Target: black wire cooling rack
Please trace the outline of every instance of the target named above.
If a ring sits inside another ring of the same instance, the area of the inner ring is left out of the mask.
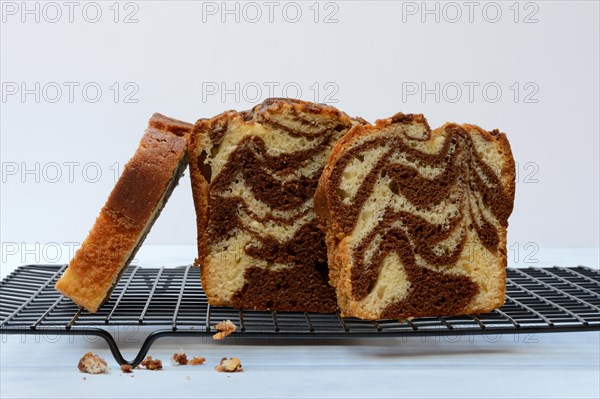
[[[95,315],[81,309],[52,287],[67,265],[27,265],[18,268],[0,283],[0,334],[28,334],[87,335],[98,336],[106,340],[118,364],[136,365],[142,361],[154,341],[164,336],[206,336],[213,333],[212,325],[228,319],[238,326],[238,331],[231,337],[246,338],[306,338],[319,339],[332,338],[395,337],[415,335],[428,336],[483,334],[506,334],[600,330],[600,271],[583,266],[516,269],[507,269],[507,293],[505,305],[490,313],[470,316],[423,318],[400,322],[396,320],[367,321],[351,318],[342,318],[336,314],[292,313],[238,310],[224,307],[210,307],[201,286],[199,270],[190,265],[174,268],[155,268],[129,267],[119,281],[110,298]],[[130,361],[125,360],[110,330],[115,326],[149,326],[152,330],[143,343],[136,357]]]

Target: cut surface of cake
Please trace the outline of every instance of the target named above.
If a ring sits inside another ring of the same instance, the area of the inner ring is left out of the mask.
[[[197,215],[199,262],[201,266],[202,285],[210,304],[247,309],[294,311],[331,312],[336,309],[335,292],[329,284],[324,234],[319,230],[313,206],[314,193],[324,165],[335,142],[358,122],[333,107],[288,99],[269,99],[248,112],[229,111],[210,119],[199,120],[194,127],[190,142],[189,152],[192,187]]]
[[[501,306],[505,299],[506,237],[509,217],[513,208],[515,185],[515,165],[506,135],[496,130],[489,132],[473,125],[448,123],[431,131],[423,115],[405,115],[400,113],[388,119],[379,120],[373,125],[357,125],[336,144],[320,180],[315,199],[315,208],[326,233],[331,283],[336,289],[341,315],[369,319],[403,319],[418,317],[484,313]]]
[[[154,114],[136,152],[125,166],[122,173],[89,233],[62,276],[57,282],[55,288],[83,308],[94,313],[109,296],[120,275],[132,259],[161,211],[184,171],[187,164],[187,143],[189,132],[193,125],[163,116],[159,114]]]

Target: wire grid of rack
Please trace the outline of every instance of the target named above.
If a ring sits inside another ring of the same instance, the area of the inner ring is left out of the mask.
[[[156,268],[128,267],[105,304],[95,315],[80,309],[52,287],[67,265],[27,265],[18,268],[0,283],[0,334],[65,334],[98,336],[105,339],[118,363],[136,365],[142,361],[154,341],[165,336],[192,336],[212,334],[214,323],[228,319],[238,326],[237,338],[287,338],[291,339],[389,337],[417,335],[425,336],[530,333],[600,330],[600,271],[585,266],[515,269],[507,269],[507,289],[506,302],[501,308],[486,314],[451,317],[435,317],[415,319],[408,321],[386,320],[368,321],[351,318],[342,318],[337,314],[298,313],[239,310],[226,307],[210,307],[201,286],[199,270],[191,265],[174,268]],[[154,329],[143,343],[136,357],[131,362],[124,359],[114,338],[109,331],[111,326],[149,326]]]

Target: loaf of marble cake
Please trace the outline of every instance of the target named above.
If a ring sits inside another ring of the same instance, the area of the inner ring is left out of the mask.
[[[486,131],[476,126],[450,123],[431,131],[423,115],[405,115],[400,113],[388,119],[379,120],[373,125],[357,125],[336,144],[320,179],[315,199],[315,207],[326,235],[329,263],[330,280],[336,291],[341,315],[370,319],[390,318],[397,319],[482,313],[501,306],[505,300],[505,271],[507,260],[506,245],[508,220],[513,208],[515,188],[515,165],[506,135],[497,131]]]
[[[358,122],[333,107],[288,99],[269,99],[245,112],[228,111],[210,119],[201,119],[195,125],[190,139],[189,152],[192,187],[197,217],[199,263],[201,267],[202,285],[211,305],[223,305],[246,309],[292,311],[333,312],[337,307],[334,289],[328,283],[327,256],[324,235],[318,228],[313,203],[317,183],[334,143]]]
[[[109,296],[120,275],[133,258],[157,218],[187,166],[187,138],[193,125],[158,114],[154,114],[149,121],[148,128],[145,132],[134,155],[125,166],[123,171],[88,235],[63,274],[54,287],[87,311],[95,313]]]

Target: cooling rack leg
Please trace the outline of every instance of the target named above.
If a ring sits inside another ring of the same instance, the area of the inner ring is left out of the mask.
[[[192,331],[173,331],[172,329],[160,330],[156,330],[147,336],[134,359],[132,361],[128,361],[123,357],[118,345],[111,334],[106,330],[92,328],[94,329],[77,330],[73,330],[70,332],[79,335],[95,335],[101,337],[106,341],[113,356],[119,365],[128,364],[135,368],[138,365],[143,361],[150,349],[153,343],[160,338],[171,336],[176,336],[195,337],[200,336],[205,337],[207,336],[205,332],[200,330]]]
[[[172,329],[162,330],[157,330],[148,335],[144,341],[135,358],[131,361],[127,361],[123,356],[116,341],[110,333],[104,329],[98,328],[66,329],[34,329],[12,328],[3,328],[0,332],[0,334],[17,335],[21,334],[34,335],[49,334],[60,335],[96,336],[101,338],[107,343],[114,358],[119,365],[128,364],[134,367],[140,364],[147,354],[153,344],[157,339],[168,336],[192,337],[207,336],[206,332],[202,330],[186,331],[173,331]]]
[[[106,341],[113,356],[119,365],[128,364],[135,368],[138,365],[143,361],[154,342],[158,339],[165,336],[171,336],[176,334],[172,330],[158,330],[151,333],[144,341],[138,352],[138,353],[132,361],[128,361],[123,357],[118,345],[111,334],[105,330],[101,329],[87,329],[82,331],[76,330],[79,334],[80,331],[83,335],[95,335],[101,337]],[[198,334],[191,332],[188,334],[178,334],[176,335],[205,335],[202,331]]]

